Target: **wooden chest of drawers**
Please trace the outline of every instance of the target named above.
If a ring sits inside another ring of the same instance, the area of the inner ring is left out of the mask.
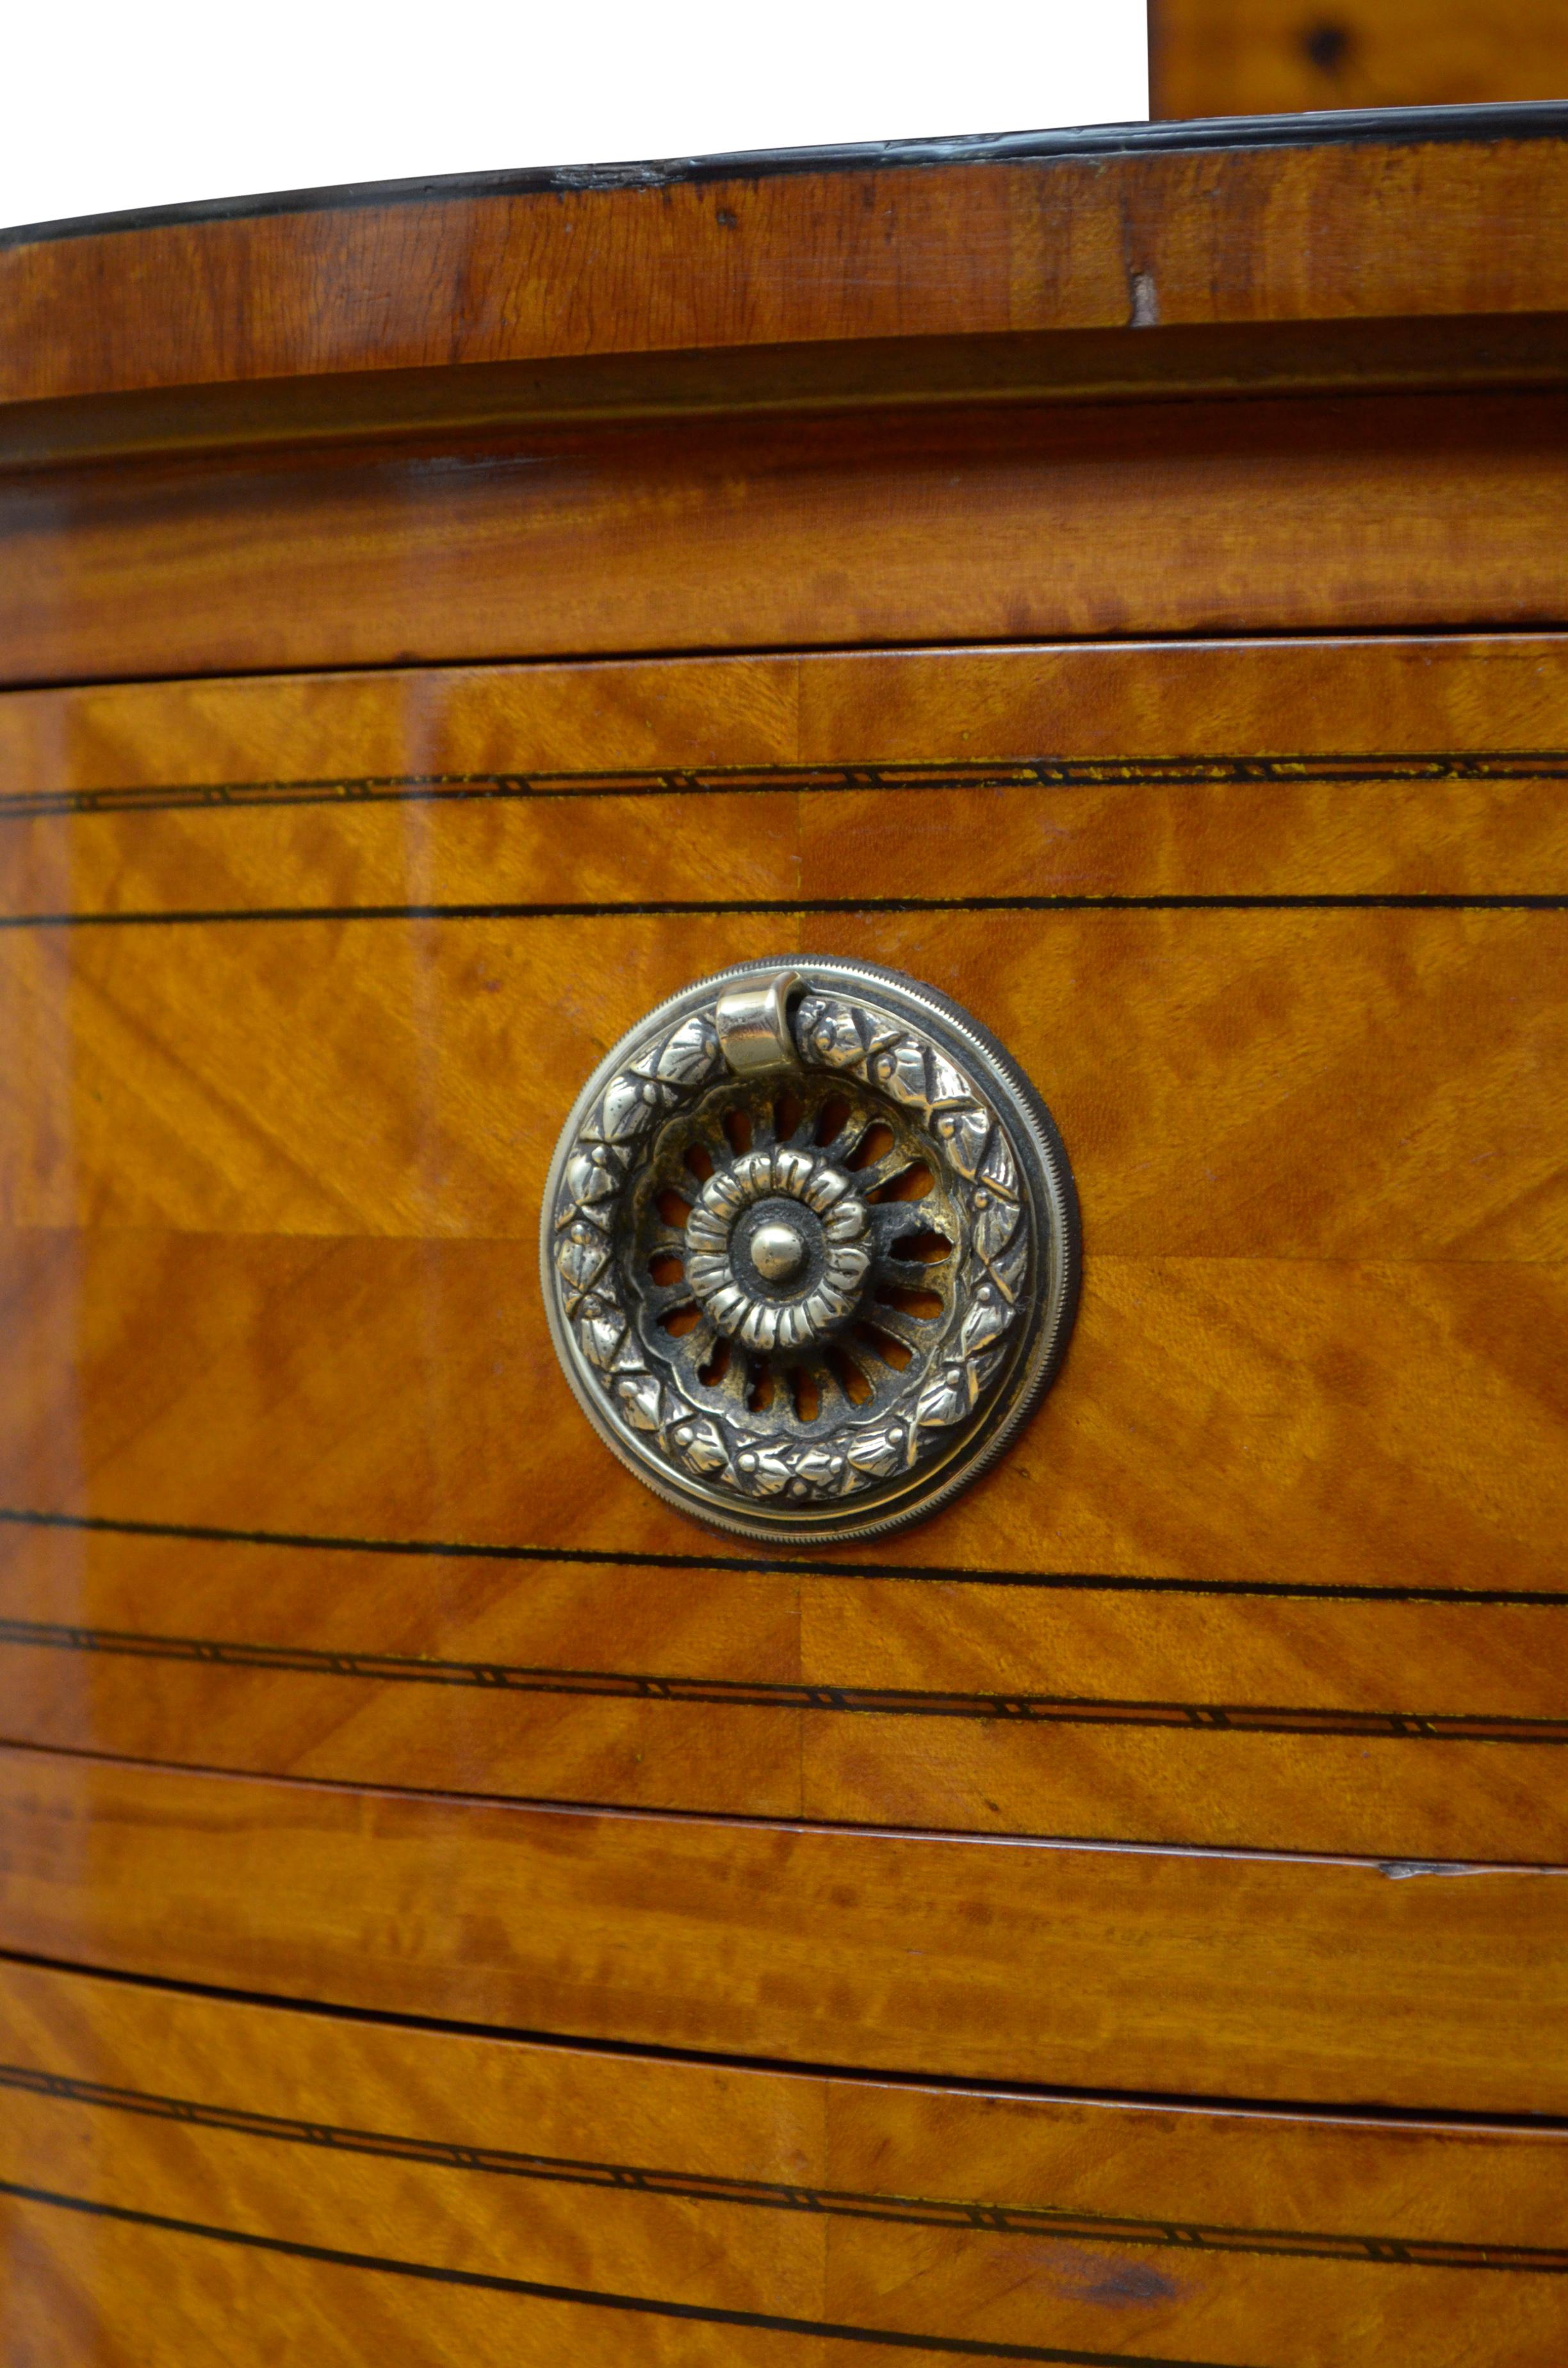
[[[1567,1791],[1568,654],[1564,591],[1568,145],[1539,110],[1347,127],[1233,126],[369,192],[17,241],[0,254],[0,960],[5,1347],[0,1361],[0,2357],[8,2368],[224,2361],[822,2363],[912,2357],[1306,2368],[1375,2362],[1554,2368],[1568,2346]],[[551,1353],[535,1246],[549,1156],[581,1083],[626,1029],[687,983],[756,956],[884,963],[957,997],[1012,1050],[1060,1121],[1084,1207],[1084,1301],[1062,1378],[1009,1455],[957,1504],[892,1539],[775,1552],[700,1528],[621,1472],[585,1422]]]

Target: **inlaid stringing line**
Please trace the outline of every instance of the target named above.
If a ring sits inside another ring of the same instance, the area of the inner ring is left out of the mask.
[[[286,804],[768,793],[966,788],[1278,786],[1320,782],[1356,784],[1568,779],[1568,751],[1251,757],[1180,755],[1136,759],[1042,757],[975,763],[874,761],[842,765],[791,765],[570,772],[511,771],[373,775],[0,793],[0,819],[25,819],[42,815]]]
[[[949,2226],[992,2235],[1044,2237],[1190,2250],[1259,2253],[1361,2261],[1378,2265],[1501,2270],[1554,2275],[1568,2273],[1568,2248],[1249,2227],[971,2201],[823,2189],[642,2166],[574,2159],[339,2126],[158,2095],[21,2066],[0,2065],[0,2087],[84,2106],[119,2111],[261,2139],[426,2163],[442,2168],[688,2200],[884,2222]]]
[[[1029,1725],[1128,1726],[1213,1734],[1267,1734],[1418,1741],[1540,1745],[1568,1745],[1568,1720],[1512,1715],[1186,1702],[1037,1695],[1013,1691],[979,1693],[725,1679],[452,1660],[96,1629],[0,1617],[0,1645],[394,1684],[446,1685],[486,1691],[810,1713],[928,1717]]]

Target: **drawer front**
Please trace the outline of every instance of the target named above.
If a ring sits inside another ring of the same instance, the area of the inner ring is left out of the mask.
[[[1290,2364],[1377,2349],[1515,2365],[1562,2352],[1563,2269],[1541,2216],[1559,2138],[1443,2117],[1568,2115],[1563,1324],[1568,1315],[1568,642],[1535,637],[1130,645],[436,669],[11,693],[0,701],[0,1191],[7,1349],[0,1388],[0,1948],[87,1972],[15,1971],[8,2155],[28,2358],[51,2359],[48,2296],[112,2274],[135,2316],[176,2275],[188,2317],[268,2313],[346,2361],[375,2308],[417,2360],[409,2281],[441,2287],[429,2355],[742,2360],[864,2352]],[[551,1353],[537,1272],[538,1205],[560,1124],[594,1064],[660,998],[736,961],[817,954],[892,965],[955,996],[1010,1047],[1061,1123],[1084,1204],[1084,1303],[1062,1375],[1008,1457],[958,1502],[892,1540],[771,1552],[698,1528],[617,1466],[580,1415]],[[537,2047],[425,2027],[549,2034]]]
[[[28,694],[0,704],[5,989],[14,1069],[0,1129],[11,1350],[0,1584],[16,1739],[261,1772],[649,1807],[1399,1857],[1540,1861],[1562,1855],[1562,1539],[1568,1530],[1561,1373],[1568,1082],[1568,656],[1535,641],[1207,646],[507,669]],[[615,1470],[571,1402],[549,1349],[533,1249],[544,1167],[565,1109],[597,1058],[653,1001],[729,960],[829,950],[892,963],[955,993],[1014,1048],[1058,1113],[1082,1190],[1085,1299],[1065,1373],[1014,1455],[959,1505],[894,1541],[774,1559],[695,1527]]]
[[[824,2363],[906,2357],[1336,2368],[1350,2340],[1369,2356],[1551,2368],[1564,2330],[1561,2135],[1072,2101],[647,2061],[144,1992],[90,1977],[10,1967],[0,1975],[6,2059],[0,2066],[0,2218],[9,2244],[4,2323],[17,2357],[51,2364],[108,2356],[123,2327],[171,2324],[227,2358],[238,2326],[334,2363],[362,2362],[367,2328],[400,2360],[513,2362]]]

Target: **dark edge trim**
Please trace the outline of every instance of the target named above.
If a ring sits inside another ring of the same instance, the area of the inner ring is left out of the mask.
[[[823,2188],[642,2166],[544,2156],[504,2148],[324,2123],[166,2096],[0,2063],[0,2088],[62,2103],[128,2112],[191,2127],[332,2151],[587,2189],[886,2224],[950,2227],[971,2233],[1207,2252],[1335,2260],[1383,2267],[1426,2267],[1568,2275],[1568,2248],[1188,2222],[1055,2207]]]
[[[994,2341],[971,2338],[934,2336],[628,2294],[412,2261],[195,2222],[0,2180],[0,2194],[102,2219],[337,2267],[400,2276],[435,2283],[695,2323],[740,2328],[947,2356],[1059,2363],[1061,2368],[1219,2368],[1219,2363]]]
[[[664,160],[571,165],[428,176],[210,199],[0,229],[0,250],[47,242],[318,212],[597,191],[652,191],[716,182],[753,182],[804,174],[890,172],[983,165],[1044,165],[1210,152],[1239,153],[1286,148],[1472,143],[1568,138],[1568,102],[1551,101],[1442,107],[1330,110],[1286,115],[1142,122],[731,153]]]
[[[68,1958],[0,1943],[0,1963],[56,1974],[74,1981],[108,1983],[168,1998],[189,1998],[356,2025],[487,2040],[555,2052],[939,2094],[1269,2122],[1300,2122],[1360,2129],[1410,2129],[1437,2135],[1478,2133],[1510,2137],[1568,2136],[1568,2114],[1495,2112],[1461,2107],[1404,2107],[1367,2100],[1250,2099],[1175,2091],[1113,2091],[1043,2082],[741,2055],[732,2052],[512,2026],[270,1992]]]
[[[1568,912],[1568,892],[1483,894],[1097,894],[658,900],[613,903],[455,903],[72,912],[0,915],[0,928],[17,930],[291,923],[521,921],[741,916],[832,916],[867,914],[1040,913],[1080,911],[1326,911]]]
[[[1150,625],[1128,631],[1042,630],[1011,638],[995,631],[898,637],[722,643],[682,642],[497,652],[484,647],[453,648],[426,658],[409,655],[347,659],[330,666],[301,660],[247,663],[237,657],[205,671],[179,673],[166,666],[105,674],[26,674],[0,683],[0,696],[179,689],[258,684],[295,685],[331,675],[361,684],[417,674],[444,675],[478,671],[538,673],[572,667],[605,671],[663,665],[723,665],[780,658],[810,664],[849,656],[939,655],[950,659],[1013,654],[1163,653],[1187,648],[1258,651],[1353,648],[1356,652],[1421,645],[1462,650],[1479,665],[1490,656],[1490,644],[1540,643],[1553,648],[1568,640],[1568,605],[1562,609],[1519,617],[1440,618],[1415,622],[1326,624],[1229,622],[1191,630]],[[139,392],[162,396],[187,391],[153,388]],[[110,391],[101,399],[118,403],[128,391]],[[39,408],[52,407],[57,398],[40,397]]]
[[[1021,1726],[1062,1725],[1147,1728],[1187,1734],[1298,1736],[1332,1738],[1568,1746],[1568,1719],[1486,1713],[1438,1713],[1313,1707],[1036,1695],[1015,1691],[983,1694],[809,1682],[774,1682],[495,1663],[473,1663],[369,1651],[359,1652],[91,1628],[0,1616],[0,1647],[42,1649],[274,1674],[463,1688],[483,1691],[789,1712],[937,1718]]]
[[[854,1580],[885,1580],[1008,1586],[1071,1590],[1389,1602],[1459,1602],[1558,1609],[1568,1607],[1568,1587],[1537,1589],[1199,1578],[1077,1572],[1035,1572],[976,1566],[812,1560],[800,1555],[746,1556],[713,1553],[684,1554],[506,1543],[374,1538],[282,1531],[0,1507],[0,1525],[181,1542],[335,1553],[365,1553],[426,1559],[472,1559],[526,1564],[818,1577]]]

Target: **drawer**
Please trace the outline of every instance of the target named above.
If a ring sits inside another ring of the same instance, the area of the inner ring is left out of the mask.
[[[13,1966],[0,1974],[6,2060],[0,2066],[0,2210],[8,2243],[6,2325],[29,2362],[73,2363],[130,2325],[169,2325],[222,2352],[239,2326],[330,2362],[362,2361],[367,2331],[410,2361],[541,2362],[786,2363],[904,2357],[1336,2368],[1347,2351],[1547,2368],[1562,2355],[1561,2135],[1475,2125],[1220,2111],[838,2078],[550,2047],[184,1996],[172,1999],[117,1982]]]
[[[252,1773],[674,1811],[1418,1860],[1538,1862],[1562,1854],[1562,1539],[1568,1528],[1560,1365],[1568,1089],[1568,662],[1557,637],[1210,643],[425,671],[15,694],[0,704],[2,973],[16,1066],[0,1121],[12,1407],[1,1441],[0,1637],[15,1741]],[[868,956],[945,986],[998,1030],[1047,1093],[1070,1145],[1085,1215],[1085,1300],[1066,1370],[1015,1454],[957,1506],[896,1541],[771,1557],[694,1527],[614,1467],[571,1403],[547,1344],[533,1247],[545,1162],[580,1079],[643,1008],[698,975],[761,951]]]
[[[388,2013],[791,2062],[1196,2096],[1502,2113],[1568,2113],[1568,2056],[1561,2003],[1568,1886],[1551,1869],[977,1837],[838,1823],[687,1816],[227,1775],[0,1746],[6,1945],[31,1956]]]

